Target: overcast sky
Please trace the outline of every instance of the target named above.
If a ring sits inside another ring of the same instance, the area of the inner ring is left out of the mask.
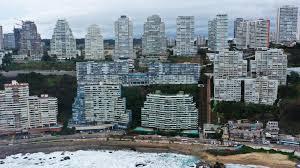
[[[35,21],[42,38],[50,38],[57,19],[62,18],[67,19],[76,38],[84,37],[87,27],[91,24],[97,24],[101,27],[104,38],[113,38],[113,22],[121,15],[127,15],[132,19],[134,26],[134,37],[140,37],[143,30],[143,24],[147,16],[154,14],[159,14],[162,18],[166,25],[166,31],[168,35],[175,35],[176,17],[180,15],[191,15],[195,16],[196,35],[207,35],[207,25],[208,19],[212,18],[219,13],[228,13],[230,22],[230,35],[232,35],[233,20],[237,17],[243,17],[248,19],[265,18],[271,19],[272,29],[274,29],[277,8],[282,5],[295,5],[300,7],[300,0],[0,0],[0,25],[2,25],[5,33],[12,32],[13,27],[22,20],[30,20]]]

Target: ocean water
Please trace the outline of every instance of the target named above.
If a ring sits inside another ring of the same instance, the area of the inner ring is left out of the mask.
[[[73,152],[55,152],[47,154],[43,153],[23,154],[25,155],[20,154],[9,156],[4,159],[0,160],[0,168],[138,168],[195,168],[197,163],[199,162],[198,158],[191,156],[169,153],[143,153],[131,151],[77,151]],[[225,168],[260,168],[257,166],[251,166],[228,164]]]

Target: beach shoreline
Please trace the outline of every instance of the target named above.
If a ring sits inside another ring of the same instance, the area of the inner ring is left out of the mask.
[[[0,146],[0,159],[3,159],[8,156],[17,154],[36,153],[41,152],[46,154],[59,151],[63,152],[66,151],[73,152],[71,151],[86,150],[109,150],[113,151],[120,150],[124,150],[140,152],[145,153],[174,153],[187,155],[191,155],[212,165],[218,162],[226,164],[260,165],[272,168],[294,168],[296,163],[288,159],[288,157],[284,155],[280,154],[256,153],[241,154],[225,156],[215,156],[206,152],[206,145],[202,144],[169,144],[153,143],[149,143],[130,141],[124,141],[112,140],[106,141],[94,139],[86,139],[84,140],[76,140],[72,141],[68,140],[62,140],[54,142],[35,143],[19,144],[3,146]]]

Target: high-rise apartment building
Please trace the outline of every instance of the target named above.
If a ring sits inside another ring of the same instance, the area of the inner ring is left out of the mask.
[[[209,21],[208,24],[208,36],[209,34],[208,41],[208,46],[211,50],[216,51],[220,51],[224,49],[228,48],[228,18],[227,14],[218,14],[214,19]]]
[[[15,49],[16,45],[15,44],[15,38],[14,33],[6,33],[8,34],[4,34],[4,48],[7,49]]]
[[[252,73],[257,77],[262,76],[266,76],[270,79],[277,80],[279,81],[279,85],[286,85],[287,71],[287,55],[280,49],[268,49],[270,50],[262,51],[256,51],[255,56],[255,60],[250,60],[250,65],[251,73]]]
[[[241,85],[242,81],[241,79],[214,79],[214,99],[220,101],[234,101],[238,102],[241,101],[242,95],[242,89]]]
[[[148,17],[146,22],[144,24],[144,33],[142,37],[142,54],[147,58],[151,59],[152,58],[158,60],[160,55],[165,55],[166,53],[166,42],[165,25],[164,23],[158,15],[153,15]]]
[[[266,77],[257,77],[259,78],[245,79],[244,82],[244,101],[247,103],[264,104],[269,105],[273,105],[275,102],[277,98],[278,86],[278,80],[270,80]]]
[[[192,56],[196,54],[196,49],[194,45],[194,38],[195,25],[194,16],[178,16],[176,20],[176,47],[174,51],[174,54],[178,56]]]
[[[270,34],[270,20],[266,19],[260,19],[252,21],[245,20],[238,23],[236,30],[236,43],[237,48],[242,49],[254,48],[252,49],[260,48],[269,48]]]
[[[114,23],[115,37],[115,43],[114,60],[121,59],[126,59],[130,58],[132,59],[135,57],[133,49],[133,24],[132,22],[127,16],[123,15]]]
[[[0,50],[4,49],[4,45],[3,34],[3,30],[1,25],[0,28]]]
[[[14,28],[13,33],[14,31],[15,41],[15,48],[18,52],[20,50],[21,42],[21,30],[23,29],[19,28]]]
[[[87,33],[85,37],[85,59],[90,60],[103,60],[105,59],[104,55],[104,51],[103,38],[101,34],[101,31],[98,25],[91,25],[88,29]]]
[[[126,125],[130,122],[130,117],[129,113],[126,109],[126,99],[121,97],[121,85],[110,85],[99,83],[101,84],[89,85],[84,85],[84,96],[85,94],[84,100],[85,112],[84,112],[86,123],[95,123],[99,124],[110,123],[117,124]]]
[[[297,40],[298,24],[298,7],[294,6],[283,6],[279,8],[277,12],[277,43],[279,43],[292,42]]]
[[[206,40],[205,36],[197,36],[196,45],[199,47],[205,47],[206,45]]]
[[[42,95],[41,97],[33,96],[29,96],[29,87],[28,83],[19,83],[13,80],[11,84],[4,84],[4,90],[0,90],[0,131],[5,131],[9,130],[11,131],[31,128],[46,127],[57,125],[57,118],[56,120],[57,112],[57,99],[52,97],[48,97],[48,95]]]
[[[247,61],[245,60],[243,60],[243,53],[239,51],[230,51],[224,50],[222,51],[218,53],[220,54],[215,54],[214,61],[214,72],[213,70],[214,75],[214,79],[229,79],[246,77],[247,75]]]
[[[22,27],[20,33],[20,47],[18,51],[18,54],[27,56],[31,59],[36,60],[34,59],[41,60],[43,53],[42,45],[41,41],[41,37],[39,33],[37,31],[37,27],[35,23],[31,21],[23,21],[22,23]]]
[[[237,28],[242,21],[243,23],[244,19],[242,18],[236,18],[234,22],[234,38],[236,38],[237,30]]]
[[[54,29],[54,33],[53,33],[50,46],[51,46],[51,50],[50,52],[52,56],[56,56],[58,60],[63,60],[67,59],[76,58],[77,54],[76,47],[76,42],[71,29],[69,26],[68,22],[65,20],[60,20],[62,19],[58,20]]]
[[[148,94],[144,103],[144,106],[141,111],[141,118],[142,126],[145,127],[155,128],[163,130],[193,130],[198,129],[198,111],[196,105],[193,101],[193,97],[187,94],[181,93],[174,95],[168,95],[162,94],[158,91],[154,94]]]

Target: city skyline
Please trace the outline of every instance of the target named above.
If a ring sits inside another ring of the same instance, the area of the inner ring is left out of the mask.
[[[166,24],[166,34],[169,36],[175,36],[176,32],[176,17],[181,15],[186,16],[195,16],[195,35],[207,35],[207,24],[208,20],[213,18],[216,14],[223,13],[227,13],[229,18],[229,37],[233,37],[233,22],[235,18],[240,17],[247,19],[257,19],[262,18],[271,20],[271,30],[275,31],[277,9],[283,5],[294,5],[299,7],[300,3],[296,0],[270,0],[261,2],[257,0],[249,2],[243,2],[235,0],[227,0],[220,3],[215,0],[207,2],[200,2],[192,0],[187,3],[177,0],[171,3],[167,1],[161,2],[157,0],[133,0],[129,2],[114,0],[108,2],[92,0],[85,1],[81,0],[75,2],[68,0],[60,1],[54,0],[50,2],[41,2],[36,0],[22,1],[13,1],[4,0],[1,6],[6,8],[1,9],[3,14],[0,17],[0,25],[2,25],[5,33],[12,32],[14,26],[22,20],[31,20],[37,23],[38,30],[43,38],[51,38],[56,20],[60,18],[67,19],[76,38],[83,38],[86,33],[87,27],[92,24],[98,24],[103,30],[103,35],[104,39],[113,38],[113,22],[122,15],[127,15],[133,22],[133,27],[134,37],[141,37],[143,32],[143,24],[146,18],[154,14],[158,14]],[[59,3],[64,8],[56,8]],[[10,6],[13,6],[15,10],[11,10]],[[181,9],[189,9],[187,10],[179,10]],[[160,8],[157,8],[159,3]],[[242,8],[247,5],[247,8]]]

